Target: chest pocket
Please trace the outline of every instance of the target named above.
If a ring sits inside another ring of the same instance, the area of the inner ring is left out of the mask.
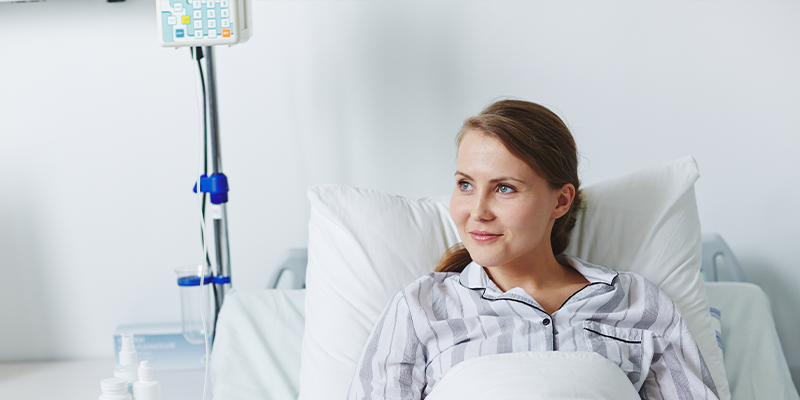
[[[622,369],[638,392],[647,376],[650,364],[647,354],[652,355],[652,351],[648,352],[646,348],[652,345],[652,339],[650,332],[639,329],[627,328],[619,328],[593,321],[584,321],[583,332],[588,348],[615,363]]]

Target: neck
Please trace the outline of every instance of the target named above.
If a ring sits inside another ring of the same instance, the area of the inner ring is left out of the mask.
[[[582,274],[570,266],[560,265],[550,250],[548,255],[538,259],[528,260],[524,263],[512,263],[501,266],[484,268],[488,275],[501,291],[506,292],[516,287],[520,287],[540,305],[545,312],[552,315],[575,293],[590,283]]]
[[[485,270],[494,283],[504,292],[516,287],[521,287],[530,293],[554,288],[570,282],[574,279],[574,273],[578,273],[573,268],[559,264],[552,252],[539,257],[531,257],[521,262],[511,263],[505,265],[485,268]]]

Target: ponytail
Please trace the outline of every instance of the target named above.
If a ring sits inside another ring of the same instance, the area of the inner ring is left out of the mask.
[[[472,258],[467,250],[461,242],[460,242],[445,251],[435,269],[435,272],[461,272],[468,264],[472,262]]]

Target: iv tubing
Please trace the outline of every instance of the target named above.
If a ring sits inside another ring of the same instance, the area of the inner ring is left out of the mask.
[[[203,392],[203,400],[205,400],[207,388],[208,371],[210,361],[209,340],[204,307],[204,283],[208,252],[207,245],[205,227],[205,217],[203,211],[203,207],[205,202],[203,193],[201,189],[200,177],[205,174],[204,159],[206,151],[205,146],[207,138],[205,127],[206,120],[205,115],[205,101],[199,102],[201,93],[198,91],[198,87],[202,89],[203,97],[205,97],[205,89],[202,84],[203,80],[203,72],[198,62],[195,76],[197,84],[196,88],[198,104],[202,109],[200,113],[200,117],[203,121],[200,125],[201,138],[200,145],[200,157],[198,161],[198,172],[196,180],[198,199],[198,204],[200,213],[202,241],[202,263],[198,267],[198,275],[200,279],[200,307],[202,327],[203,327],[206,360],[205,365]],[[195,60],[197,56],[196,52],[198,48],[194,48],[192,53]]]

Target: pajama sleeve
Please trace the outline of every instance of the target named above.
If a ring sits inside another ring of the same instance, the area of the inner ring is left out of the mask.
[[[349,391],[348,400],[421,399],[425,383],[425,371],[426,361],[424,349],[416,334],[409,306],[402,291],[394,296],[386,307],[370,335],[359,360]]]
[[[653,333],[653,355],[648,374],[639,392],[641,398],[651,400],[659,399],[667,400],[700,399],[717,400],[719,396],[715,385],[698,347],[687,326],[679,316],[676,325],[665,338]]]

